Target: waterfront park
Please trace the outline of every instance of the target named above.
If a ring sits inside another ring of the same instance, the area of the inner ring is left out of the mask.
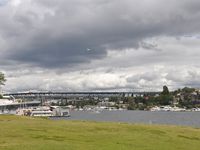
[[[1,115],[0,118],[0,149],[3,150],[71,150],[113,150],[131,150],[129,149],[141,150],[198,150],[200,146],[200,129],[196,128],[180,126],[152,125],[135,124],[121,123],[101,122],[81,121],[51,120],[46,118],[38,118],[28,117],[9,115]]]
[[[66,120],[52,120],[48,118],[44,117],[33,117],[10,115],[6,114],[2,114],[0,117],[0,150],[71,150],[132,150],[130,149],[139,150],[199,150],[200,144],[200,129],[192,127],[180,126],[165,125],[139,124],[116,122],[105,122]]]

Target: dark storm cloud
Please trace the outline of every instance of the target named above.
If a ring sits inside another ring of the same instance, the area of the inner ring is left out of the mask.
[[[145,43],[141,43],[143,39],[159,36],[177,36],[199,32],[200,20],[200,14],[194,12],[198,12],[200,3],[198,0],[185,0],[176,2],[172,0],[140,0],[142,1],[125,0],[121,1],[101,0],[94,1],[90,0],[71,0],[67,1],[63,0],[57,1],[53,0],[51,1],[43,0],[25,1],[21,0],[15,7],[11,3],[0,11],[3,22],[1,23],[0,28],[1,38],[7,42],[4,45],[7,50],[4,54],[6,59],[13,60],[19,63],[25,63],[47,68],[62,67],[70,65],[75,65],[89,62],[94,59],[100,59],[106,56],[106,49],[116,49],[137,48],[141,46],[145,48],[153,49],[157,50],[155,45]],[[91,52],[87,50],[91,48]]]
[[[61,39],[52,40],[50,39],[49,38],[48,43],[44,43],[42,39],[30,47],[29,48],[28,50],[24,50],[23,52],[15,54],[15,53],[11,55],[11,59],[12,58],[16,59],[22,62],[24,61],[27,62],[44,67],[50,68],[67,66],[68,64],[71,65],[80,63],[89,62],[90,59],[97,59],[105,55],[106,52],[102,49],[98,48],[94,48],[91,44],[84,43],[85,39],[81,40],[82,39],[76,38],[75,40],[71,39],[63,38]],[[92,49],[89,52],[88,49]]]

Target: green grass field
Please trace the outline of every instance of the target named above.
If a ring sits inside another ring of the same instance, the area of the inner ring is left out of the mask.
[[[26,117],[14,116],[0,115],[0,150],[125,150],[123,149],[132,150],[200,150],[200,129],[197,129],[189,127],[166,126],[152,125],[139,125],[120,123],[110,123],[78,121],[63,121],[65,120],[58,121],[39,118],[30,118]]]

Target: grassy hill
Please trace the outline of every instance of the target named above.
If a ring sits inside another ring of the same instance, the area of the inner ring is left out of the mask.
[[[58,121],[39,118],[34,118],[14,116],[0,115],[0,150],[200,150],[200,129],[198,129],[187,127],[148,125],[137,125],[121,123],[110,123],[78,121],[63,121],[65,120]]]

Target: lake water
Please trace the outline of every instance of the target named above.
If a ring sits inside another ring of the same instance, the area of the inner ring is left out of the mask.
[[[135,123],[154,124],[183,125],[189,126],[200,127],[200,112],[159,112],[141,111],[127,111],[123,110],[125,111],[103,111],[99,113],[97,113],[89,111],[70,111],[71,117],[65,118],[63,119],[72,120],[81,120],[100,121],[118,122]],[[53,119],[57,119],[59,118],[55,118]]]

